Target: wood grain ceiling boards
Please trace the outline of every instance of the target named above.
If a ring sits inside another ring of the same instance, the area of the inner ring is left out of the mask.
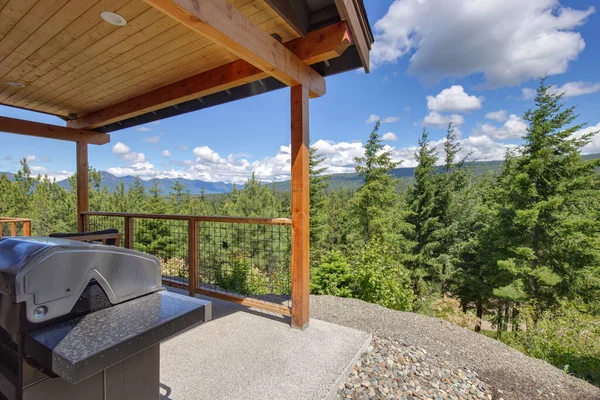
[[[94,111],[191,76],[234,61],[237,57],[139,0],[0,0],[0,103],[66,117],[71,113],[81,115]],[[279,35],[284,43],[300,36],[263,0],[227,0],[266,33]],[[128,22],[125,27],[117,27],[104,22],[99,15],[101,11],[113,11],[123,16]],[[11,81],[23,83],[26,88],[16,88],[5,84]]]

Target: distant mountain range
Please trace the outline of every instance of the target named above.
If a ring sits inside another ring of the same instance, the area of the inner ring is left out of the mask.
[[[191,194],[200,194],[203,189],[205,194],[220,194],[232,192],[233,184],[220,182],[209,182],[198,180],[179,179],[180,182],[189,190]],[[355,173],[347,174],[331,174],[330,188],[334,189],[338,189],[342,188],[350,190],[357,189],[363,184],[363,180]],[[126,190],[133,184],[136,178],[133,176],[128,176],[118,177],[102,170],[101,175],[101,185],[107,187],[109,191],[113,191],[122,181]],[[475,175],[481,175],[488,171],[497,172],[503,161],[483,161],[481,162],[472,162],[471,166],[475,171]],[[396,168],[390,173],[397,178],[402,178],[401,188],[406,187],[409,183],[413,181],[414,173],[414,168]],[[172,185],[177,181],[177,179],[166,178],[157,180],[162,192],[167,193]],[[272,183],[276,191],[290,191],[290,180]],[[593,159],[600,158],[600,154],[583,155],[583,159]],[[148,190],[153,184],[153,180],[141,181]],[[67,188],[70,186],[67,179],[57,182],[63,187]],[[14,180],[14,174],[9,172],[0,172],[0,175],[5,173],[10,180]]]

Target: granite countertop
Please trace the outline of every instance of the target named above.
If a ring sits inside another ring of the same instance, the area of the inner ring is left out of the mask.
[[[204,321],[211,320],[211,303],[206,301],[165,291],[161,291],[136,299],[28,334],[25,340],[25,352],[43,366],[70,383],[75,384],[129,357]]]

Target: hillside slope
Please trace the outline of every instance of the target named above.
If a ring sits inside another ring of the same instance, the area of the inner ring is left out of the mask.
[[[532,358],[498,341],[451,324],[446,321],[413,313],[396,311],[355,299],[340,298],[331,296],[311,296],[311,317],[369,332],[378,337],[394,340],[409,345],[424,349],[428,352],[457,366],[477,372],[479,378],[491,386],[495,399],[516,400],[552,399],[569,400],[600,400],[600,389],[584,381],[567,374],[544,361]]]

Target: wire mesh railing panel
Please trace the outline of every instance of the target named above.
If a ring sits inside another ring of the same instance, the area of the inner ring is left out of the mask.
[[[121,246],[125,247],[128,242],[132,248],[158,257],[161,261],[163,283],[185,288],[195,284],[200,293],[211,295],[218,293],[233,301],[240,298],[251,298],[259,301],[252,304],[266,303],[265,309],[274,309],[268,305],[276,304],[291,308],[291,221],[284,219],[219,217],[120,213],[104,213],[86,212],[87,229],[91,231],[115,228],[121,233]],[[190,241],[196,239],[197,253],[190,264],[189,251]],[[193,237],[189,235],[191,223],[198,228]],[[190,271],[197,271],[194,279],[190,279]]]
[[[121,235],[120,243],[120,247],[124,247],[125,243],[125,239],[124,235],[125,229],[125,223],[123,217],[115,216],[93,215],[87,215],[87,231],[91,232],[109,229],[117,229]]]
[[[199,253],[199,281],[200,287],[228,294],[235,294],[275,303],[289,305],[291,290],[291,226],[281,225],[251,224],[199,221],[198,243]]]
[[[27,236],[26,234],[25,223],[20,221],[16,222],[10,221],[0,221],[0,237],[11,236]]]
[[[146,253],[153,255],[159,258],[161,262],[163,280],[179,283],[187,285],[189,280],[188,265],[188,221],[182,220],[156,219],[152,218],[135,218],[133,224],[133,237],[134,249]]]

